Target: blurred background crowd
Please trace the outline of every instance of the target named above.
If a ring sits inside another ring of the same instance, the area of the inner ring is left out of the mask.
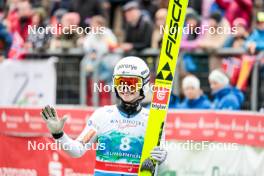
[[[162,33],[161,26],[164,26],[166,20],[168,0],[45,0],[0,0],[0,61],[6,59],[27,59],[32,53],[38,56],[42,53],[46,53],[54,51],[60,51],[66,53],[73,49],[77,49],[81,54],[87,79],[86,100],[85,104],[92,105],[93,92],[89,86],[93,78],[105,84],[111,83],[113,66],[123,55],[142,55],[153,70],[152,83],[162,41]],[[263,66],[264,36],[264,0],[189,0],[185,24],[189,31],[183,34],[181,45],[181,49],[174,88],[171,97],[170,108],[197,109],[251,109],[246,100],[250,101],[252,86],[251,77],[254,64],[258,62],[260,76],[255,79],[259,80],[257,87],[263,83]],[[90,27],[90,29],[104,27],[103,34],[86,33],[80,34],[75,31],[69,34],[59,32],[55,34],[51,32],[41,33],[29,33],[29,26],[36,26],[37,29],[58,26],[60,23],[62,28],[73,25],[83,28]],[[208,30],[198,34],[196,28],[205,25],[211,28],[237,29],[234,32],[212,33]],[[111,95],[103,92],[100,96],[99,105],[111,104]],[[69,98],[82,95],[76,95],[70,92],[75,90],[68,90]],[[258,109],[264,106],[264,101],[258,105]],[[260,86],[258,94],[262,95],[263,91]],[[147,97],[146,104],[150,101]]]

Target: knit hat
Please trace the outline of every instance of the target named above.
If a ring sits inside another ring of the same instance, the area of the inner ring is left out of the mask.
[[[240,25],[244,27],[247,27],[247,21],[243,18],[237,17],[239,18],[236,18],[233,22],[233,26],[236,26]]]
[[[258,12],[257,15],[257,22],[264,22],[264,12]]]
[[[188,87],[194,87],[196,89],[200,89],[200,82],[199,80],[196,76],[190,75],[188,76],[187,76],[183,79],[182,84],[182,88],[184,89]]]
[[[133,9],[139,9],[139,5],[137,1],[133,1],[126,3],[123,7],[123,9],[122,7],[123,11],[127,11]]]
[[[229,84],[229,79],[222,71],[218,70],[213,70],[210,74],[209,76],[209,80],[214,81],[221,84],[225,86]]]

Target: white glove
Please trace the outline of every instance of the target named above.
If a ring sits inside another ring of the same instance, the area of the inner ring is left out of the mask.
[[[53,107],[50,107],[49,105],[42,109],[41,115],[44,120],[46,123],[49,130],[52,134],[56,134],[61,133],[63,132],[63,128],[65,123],[67,119],[67,117],[65,116],[61,119],[58,118],[56,111]]]
[[[159,146],[156,146],[151,152],[150,154],[152,158],[158,162],[160,164],[164,162],[167,157],[167,151],[163,149]]]

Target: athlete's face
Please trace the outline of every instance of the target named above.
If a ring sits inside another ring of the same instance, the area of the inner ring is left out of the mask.
[[[141,77],[133,76],[115,76],[113,81],[116,89],[121,99],[126,102],[131,103],[135,102],[140,96],[140,91],[142,88],[142,83],[143,81]]]
[[[121,97],[123,101],[130,103],[132,103],[137,100],[140,96],[140,92],[138,91],[129,91],[129,90],[124,88],[121,92],[121,90],[119,91],[118,92],[119,96]]]

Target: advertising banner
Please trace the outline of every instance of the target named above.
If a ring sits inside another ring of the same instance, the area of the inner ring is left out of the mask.
[[[264,142],[264,114],[245,112],[189,111],[177,111],[168,112],[166,128],[166,141],[161,144],[168,152],[168,157],[165,163],[161,167],[159,175],[164,176],[264,176],[264,154],[263,150]],[[0,107],[0,116],[0,175],[37,175],[44,176],[48,175],[57,176],[79,176],[93,174],[95,155],[94,150],[87,151],[85,155],[78,159],[70,157],[60,149],[51,137],[40,115],[40,108],[36,108]],[[78,108],[70,107],[64,108],[56,107],[59,116],[67,114],[69,117],[65,127],[65,132],[73,138],[77,137],[83,129],[87,120],[94,111],[92,108]]]
[[[56,104],[56,71],[54,61],[53,59],[48,59],[50,60],[36,61],[37,60],[31,61],[6,60],[0,64],[0,81],[2,86],[0,86],[0,105],[37,105],[42,106],[48,104]]]

